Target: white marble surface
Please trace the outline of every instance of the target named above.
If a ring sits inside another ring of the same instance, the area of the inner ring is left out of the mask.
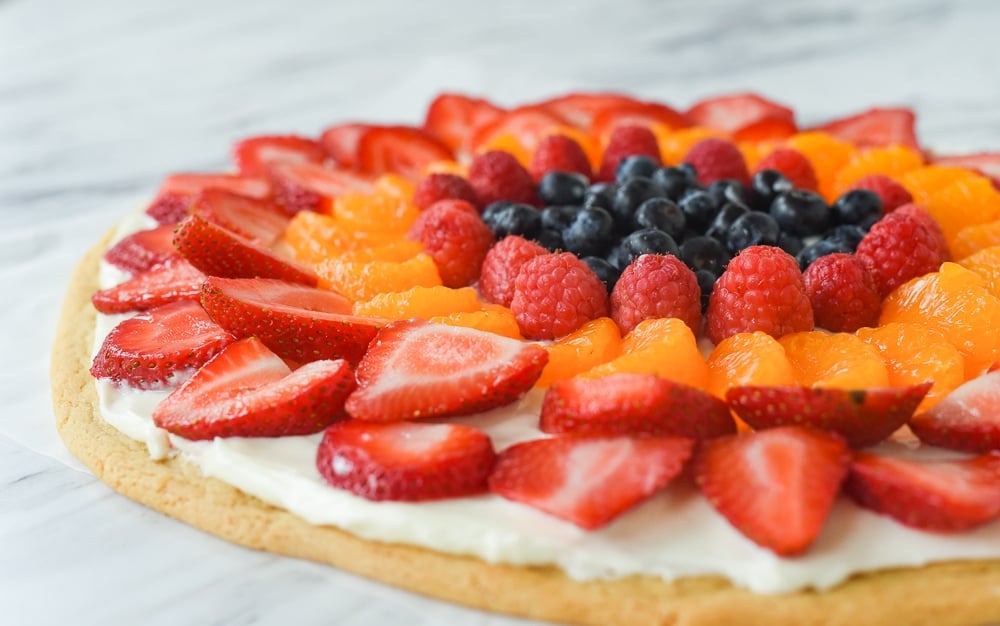
[[[331,122],[354,118],[417,122],[433,93],[445,88],[483,93],[506,105],[584,87],[622,90],[684,106],[709,94],[753,88],[796,107],[805,122],[880,104],[904,104],[918,110],[920,136],[931,145],[1000,149],[1000,3],[990,0],[923,0],[915,2],[809,1],[601,2],[472,2],[373,0],[363,2],[192,0],[135,3],[124,0],[0,0],[0,329],[0,608],[0,622],[11,625],[88,624],[467,624],[512,626],[523,622],[432,602],[320,566],[232,547],[119,497],[89,475],[63,451],[53,426],[46,372],[57,312],[72,267],[90,245],[169,171],[225,168],[228,145],[243,135],[283,130],[314,134]]]

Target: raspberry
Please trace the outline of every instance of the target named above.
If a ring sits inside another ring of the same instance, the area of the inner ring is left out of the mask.
[[[492,232],[478,215],[474,207],[461,200],[446,200],[436,203],[420,214],[409,230],[407,237],[421,242],[426,252],[434,261],[444,286],[456,288],[466,286],[474,282],[479,275],[481,266],[494,240]]]
[[[896,208],[894,212],[911,216],[919,220],[932,231],[939,247],[943,252],[942,262],[947,261],[951,259],[950,251],[944,233],[939,223],[924,209],[918,205],[911,203],[907,203]]]
[[[573,139],[564,135],[554,134],[541,139],[533,155],[529,170],[534,179],[538,181],[547,173],[551,171],[558,171],[582,174],[589,179],[593,174],[590,162],[581,146]]]
[[[789,148],[778,148],[762,159],[755,168],[755,173],[768,169],[778,171],[788,179],[796,188],[817,192],[818,182],[814,169],[810,161],[799,151]]]
[[[469,168],[469,181],[483,207],[500,200],[508,200],[513,202],[534,205],[538,204],[535,182],[530,173],[511,154],[501,151],[488,151],[475,157]]]
[[[446,173],[433,173],[420,180],[414,194],[414,202],[420,210],[425,210],[439,200],[448,199],[457,199],[465,201],[478,207],[478,199],[474,190],[467,180],[460,176]]]
[[[510,306],[514,293],[514,282],[523,265],[532,258],[549,253],[546,249],[537,243],[516,235],[511,235],[502,239],[493,246],[487,254],[482,266],[479,282],[479,289],[485,299],[492,303]]]
[[[620,161],[627,156],[643,155],[648,156],[659,163],[660,159],[659,147],[655,136],[647,127],[632,125],[619,125],[612,130],[603,154],[602,163],[596,180],[608,182],[613,181]]]
[[[874,277],[881,296],[885,297],[897,287],[911,279],[936,270],[947,257],[947,249],[932,228],[919,217],[897,210],[877,222],[859,243],[856,255],[868,265]]]
[[[803,281],[812,307],[816,326],[835,332],[853,332],[862,327],[873,327],[878,324],[881,308],[881,297],[875,280],[866,264],[854,255],[843,253],[833,253],[819,258],[810,265],[803,274]]]
[[[565,252],[537,256],[527,261],[522,267],[514,283],[514,294],[510,307],[525,338],[537,340],[553,339],[569,334],[591,319],[608,315],[608,300],[605,285],[589,267],[572,253]]]
[[[776,338],[790,333],[811,330],[813,326],[813,312],[803,283],[802,276],[795,258],[777,247],[759,245],[746,248],[730,261],[726,269],[717,281],[709,300],[706,329],[709,338],[716,344],[727,337],[742,332],[762,331]]]
[[[651,318],[669,317],[680,318],[697,336],[701,328],[701,292],[695,273],[674,255],[644,254],[629,265],[622,273],[610,296],[611,315],[623,335],[630,332],[640,321]]]
[[[728,140],[716,138],[706,138],[695,144],[688,152],[683,160],[694,167],[699,182],[707,185],[722,179],[734,179],[748,186],[750,178],[744,157],[735,144]]]
[[[874,192],[882,199],[884,212],[889,213],[901,206],[912,202],[913,198],[909,191],[893,179],[887,176],[879,174],[865,175],[852,185],[849,190],[864,189]]]

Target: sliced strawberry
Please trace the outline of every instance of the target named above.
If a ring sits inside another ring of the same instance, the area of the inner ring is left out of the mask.
[[[358,147],[358,166],[360,170],[373,176],[386,173],[395,173],[416,183],[430,163],[437,161],[451,160],[453,156],[452,150],[422,129],[400,126],[386,127],[372,127],[362,134]]]
[[[280,258],[268,249],[227,229],[212,223],[197,215],[191,215],[180,223],[175,232],[174,245],[189,262],[207,275],[231,278],[273,278],[315,286],[318,278],[311,270]]]
[[[982,152],[963,155],[933,155],[931,160],[933,164],[966,168],[978,171],[992,180],[995,187],[1000,188],[1000,152]]]
[[[278,164],[297,164],[310,163],[322,165],[330,158],[325,150],[316,140],[294,135],[285,135],[281,136],[258,136],[245,139],[235,144],[233,148],[233,158],[240,173],[246,176],[265,176],[271,166]]]
[[[970,452],[986,452],[992,450],[1000,450],[1000,371],[992,371],[967,381],[952,391],[929,410],[914,416],[910,421],[910,428],[921,441],[932,445]]]
[[[892,517],[902,524],[923,530],[938,532],[953,532],[966,530],[1000,518],[1000,451],[995,451],[972,458],[961,460],[916,461],[867,453],[856,453],[844,491],[861,506]]]
[[[693,440],[676,437],[583,437],[564,436],[527,441],[514,445],[501,452],[489,481],[490,490],[507,499],[522,503],[589,530],[600,528],[669,484],[683,469],[690,456],[694,444]]]
[[[174,225],[163,225],[156,228],[137,231],[123,238],[105,252],[103,259],[110,264],[126,272],[139,273],[168,260],[178,258],[179,254],[172,244]]]
[[[275,165],[270,171],[275,188],[275,200],[288,214],[294,214],[302,210],[310,210],[330,213],[334,199],[340,195],[351,192],[370,193],[372,189],[371,178],[343,169],[331,169],[312,164],[288,165]]]
[[[370,421],[392,421],[468,414],[492,409],[511,403],[531,388],[547,361],[548,353],[541,347],[482,331],[415,320],[392,323],[381,329],[357,368],[358,390],[348,399],[347,408],[352,417]]]
[[[777,428],[714,439],[702,443],[694,461],[694,474],[696,483],[711,505],[747,538],[781,556],[792,556],[803,552],[818,538],[851,463],[850,451],[842,438],[835,434],[797,426],[784,426]]]
[[[487,489],[487,479],[496,459],[492,443],[485,432],[465,425],[403,422],[377,423],[348,420],[333,425],[326,429],[318,450],[316,464],[320,473],[329,484],[370,500],[419,501],[462,497],[485,493]]]
[[[681,436],[696,439],[703,439],[736,433],[736,426],[726,403],[699,389],[667,380],[654,375],[620,373],[596,379],[573,378],[555,383],[546,391],[541,410],[540,429],[548,433],[569,433],[594,435]]]
[[[844,437],[852,448],[861,448],[874,445],[885,439],[907,422],[931,386],[931,381],[909,387],[850,390],[826,387],[770,386],[738,386],[730,388],[727,393],[727,401],[740,418],[756,430],[796,424],[838,433]]]
[[[235,232],[247,238],[255,240],[266,246],[274,244],[284,233],[290,220],[289,216],[271,201],[246,197],[223,190],[209,189],[200,193],[192,202],[190,211],[206,220]]]
[[[196,301],[179,301],[142,312],[121,322],[108,334],[94,359],[90,372],[96,378],[105,378],[140,389],[155,389],[177,384],[188,377],[199,367],[233,341],[233,336],[212,321]]]
[[[861,147],[881,147],[893,145],[902,145],[916,150],[920,148],[915,132],[915,115],[910,109],[900,108],[873,108],[861,113],[829,121],[816,128],[820,130]]]
[[[92,303],[96,310],[105,314],[112,314],[149,309],[180,300],[197,300],[206,277],[204,274],[178,255],[178,257],[139,273],[122,283],[94,293],[91,298]]]
[[[581,129],[586,130],[591,128],[595,119],[601,112],[645,104],[639,100],[623,94],[590,92],[577,92],[556,97],[537,103],[537,106],[550,110],[571,124]]]
[[[478,128],[473,135],[471,141],[472,152],[478,152],[487,148],[493,141],[502,136],[509,135],[519,143],[529,154],[533,153],[538,143],[548,130],[568,124],[565,120],[550,110],[537,106],[523,106],[506,112],[491,122]]]
[[[349,170],[356,168],[358,157],[358,145],[361,137],[372,125],[361,123],[344,123],[327,128],[321,135],[319,142],[340,168]]]
[[[378,331],[386,322],[378,319],[351,315],[352,303],[336,292],[278,280],[261,278],[235,279],[212,277],[206,280],[201,295],[201,302],[211,318],[238,338],[257,336],[270,349],[283,358],[302,363],[316,360],[342,358],[357,364]]]
[[[264,198],[270,196],[272,191],[271,183],[265,178],[226,174],[181,173],[168,176],[161,185],[151,205],[146,209],[146,213],[162,224],[175,224],[185,217],[192,201],[198,193],[206,189],[220,189],[255,198]]]
[[[204,440],[219,437],[276,437],[313,434],[345,417],[342,404],[356,384],[349,365],[345,360],[322,360],[309,363],[293,371],[283,360],[272,352],[258,338],[247,338],[231,344],[174,391],[154,410],[152,417],[155,424],[173,434],[192,440]]]
[[[444,93],[437,96],[428,107],[424,124],[425,130],[456,152],[467,149],[473,133],[479,128],[490,123],[503,114],[504,110],[487,100],[454,93]]]
[[[617,125],[636,125],[649,127],[655,125],[662,125],[672,129],[678,129],[690,126],[687,118],[677,111],[663,104],[635,102],[631,104],[606,108],[601,110],[594,116],[590,129],[591,136],[605,139]]]
[[[740,127],[731,133],[734,142],[758,142],[783,140],[798,132],[798,127],[794,120],[783,116],[768,116]]]
[[[732,133],[757,122],[770,118],[782,118],[794,123],[794,110],[753,93],[740,93],[706,99],[698,102],[687,111],[686,116],[695,125],[712,128]]]

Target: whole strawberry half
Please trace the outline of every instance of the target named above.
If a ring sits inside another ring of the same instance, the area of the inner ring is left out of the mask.
[[[442,93],[431,102],[426,113],[423,129],[457,152],[467,149],[473,134],[481,127],[494,121],[503,114],[504,110],[487,100],[454,93]]]
[[[220,189],[255,198],[266,198],[272,194],[272,183],[266,178],[245,176],[233,174],[199,173],[177,173],[166,177],[159,188],[156,196],[145,212],[162,224],[175,224],[185,217],[194,198],[205,189]]]
[[[108,263],[124,271],[135,273],[146,271],[156,265],[180,256],[172,242],[174,225],[164,225],[156,228],[137,231],[128,235],[117,242],[105,252],[103,259]]]
[[[784,426],[766,430],[713,439],[702,443],[693,463],[695,481],[709,503],[746,537],[781,556],[792,556],[802,553],[815,541],[822,529],[849,468],[851,456],[845,441],[839,435],[797,426]]]
[[[149,309],[179,300],[197,300],[206,276],[184,259],[179,257],[155,266],[137,274],[117,285],[95,292],[91,298],[92,303],[97,311],[107,314],[121,313]]]
[[[144,311],[119,323],[106,337],[91,366],[90,373],[96,378],[105,378],[140,389],[156,389],[179,383],[234,340],[229,333],[212,321],[196,301],[179,301]]]
[[[342,358],[357,364],[385,320],[351,315],[352,303],[336,292],[279,280],[258,278],[236,279],[210,277],[204,283],[200,296],[202,305],[214,321],[238,338],[256,336],[269,348],[281,357],[299,362]]]
[[[203,440],[218,437],[274,437],[309,434],[319,432],[332,423],[344,418],[343,405],[345,399],[355,386],[354,378],[348,363],[342,359],[314,361],[294,370],[256,338],[248,338],[232,343],[202,367],[189,379],[168,396],[154,411],[152,417],[155,424],[173,434],[192,440]]]
[[[363,420],[384,422],[467,414],[492,409],[511,403],[530,389],[539,376],[548,358],[548,353],[541,347],[482,331],[415,320],[392,323],[381,329],[357,368],[358,388],[347,401],[347,410],[351,416]]]
[[[489,481],[490,491],[507,499],[522,503],[586,529],[599,529],[669,484],[683,470],[695,443],[690,439],[675,437],[586,437],[562,436],[528,441],[513,445],[501,453]]]
[[[303,210],[310,210],[329,213],[332,208],[334,199],[342,194],[351,192],[370,193],[372,189],[371,178],[348,169],[333,169],[312,163],[295,164],[283,163],[272,166],[268,172],[274,186],[275,201],[286,212],[292,215]]]
[[[861,448],[874,445],[885,439],[908,421],[931,386],[931,381],[907,387],[858,390],[818,387],[782,386],[734,386],[727,391],[727,399],[731,407],[743,421],[757,430],[796,424],[838,433],[843,436],[852,448]]]
[[[1000,370],[996,370],[967,381],[952,391],[929,410],[914,416],[910,422],[911,430],[925,443],[937,446],[970,452],[986,452],[992,450],[1000,450]]]
[[[248,176],[265,176],[270,167],[277,164],[300,164],[305,163],[324,164],[329,158],[327,151],[316,141],[308,138],[292,135],[269,135],[251,137],[241,140],[232,147],[233,159],[242,174]]]
[[[373,175],[393,173],[413,181],[417,181],[428,165],[436,161],[452,160],[453,154],[450,148],[422,129],[402,126],[378,126],[367,129],[360,137],[358,147],[358,165],[363,172]]]
[[[283,235],[290,221],[289,216],[270,200],[251,198],[223,190],[209,189],[202,192],[192,200],[191,212],[206,220],[266,246],[271,246]]]
[[[786,106],[769,100],[755,93],[739,93],[707,98],[696,103],[686,112],[686,116],[693,124],[735,133],[754,124],[766,120],[781,120],[794,126],[794,111]]]
[[[994,451],[969,459],[928,461],[922,462],[861,452],[856,453],[844,491],[861,506],[892,517],[902,524],[923,530],[938,532],[957,532],[985,524],[1000,517],[1000,451]]]
[[[860,147],[880,147],[900,144],[916,150],[920,149],[915,130],[915,116],[912,110],[902,108],[873,108],[860,113],[826,122],[816,128],[842,140],[851,142]]]
[[[404,422],[380,423],[347,420],[327,427],[318,449],[316,463],[320,473],[329,484],[370,500],[418,501],[461,497],[487,492],[487,479],[497,457],[489,437],[480,430],[465,425]]]
[[[699,389],[647,374],[619,373],[596,379],[575,378],[554,383],[546,392],[541,409],[540,427],[543,432],[597,435],[678,436],[703,439],[736,433],[736,426],[726,403]]]
[[[372,125],[363,123],[349,122],[332,126],[324,130],[319,139],[320,144],[333,159],[337,166],[346,170],[356,169],[358,156],[357,152],[360,138]]]

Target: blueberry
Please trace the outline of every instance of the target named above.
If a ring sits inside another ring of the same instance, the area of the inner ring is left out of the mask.
[[[695,189],[686,192],[678,202],[679,207],[685,215],[687,225],[697,231],[702,232],[707,228],[718,211],[720,206],[707,191]]]
[[[632,232],[621,241],[620,245],[625,263],[621,268],[626,267],[638,257],[644,254],[671,254],[679,257],[681,251],[675,240],[668,234],[655,229],[643,229]]]
[[[701,308],[703,313],[707,310],[711,294],[714,288],[714,285],[718,277],[710,271],[702,269],[694,271],[701,293]]]
[[[861,225],[867,222],[871,225],[875,221],[869,221],[873,218],[877,221],[883,214],[883,203],[879,195],[869,190],[860,189],[849,191],[839,197],[830,207],[835,223]]]
[[[770,207],[769,212],[781,229],[795,235],[802,237],[820,234],[827,229],[830,218],[830,211],[829,207],[822,197],[813,192],[797,189],[787,192],[781,193],[775,198]]]
[[[777,246],[792,256],[796,256],[803,249],[804,245],[802,239],[783,230],[779,235]]]
[[[592,256],[586,256],[581,259],[604,283],[609,294],[610,294],[621,273],[620,270],[603,258]]]
[[[593,206],[583,208],[576,214],[572,223],[562,231],[562,237],[565,249],[579,256],[591,256],[600,255],[612,245],[612,238],[614,231],[614,219],[608,211],[601,207]]]
[[[498,214],[516,203],[505,200],[501,200],[492,203],[486,206],[481,213],[481,217],[487,225],[491,225],[495,220]]]
[[[571,205],[554,205],[545,207],[540,213],[541,223],[542,228],[547,228],[561,231],[571,224],[577,213],[581,210],[581,206]]]
[[[824,239],[841,245],[846,248],[851,252],[854,252],[861,240],[866,235],[866,230],[859,226],[850,224],[842,224],[832,229],[825,235]]]
[[[803,271],[816,260],[821,257],[829,254],[841,252],[848,253],[852,251],[839,243],[826,240],[819,240],[803,248],[796,257],[800,267]]]
[[[719,211],[716,215],[711,224],[705,231],[706,236],[715,238],[725,242],[729,228],[736,219],[750,211],[748,208],[742,205],[733,203],[726,203]]]
[[[730,252],[734,253],[754,245],[777,245],[779,237],[781,231],[776,221],[768,213],[754,212],[748,212],[736,218],[727,231],[725,242]]]
[[[597,183],[588,187],[584,195],[583,206],[600,206],[609,210],[613,207],[614,203],[615,194],[617,190],[617,185],[610,183]]]
[[[639,177],[634,177],[619,185],[616,191],[611,211],[620,230],[625,233],[630,230],[633,223],[633,216],[640,205],[648,199],[663,196],[662,189],[649,178]]]
[[[490,227],[497,239],[513,234],[522,236],[530,239],[535,237],[541,228],[541,221],[540,212],[534,207],[526,204],[497,202],[488,206],[482,215],[483,220]],[[503,204],[503,206],[497,208],[493,206]]]
[[[564,249],[564,244],[561,231],[555,229],[542,227],[534,239],[537,243],[551,252],[559,251]]]
[[[735,203],[750,207],[750,195],[744,186],[741,182],[733,179],[722,179],[714,182],[708,186],[707,191],[716,200],[716,204],[720,207],[727,203]]]
[[[656,170],[651,176],[652,180],[662,188],[667,198],[676,201],[680,199],[688,189],[696,187],[697,182],[690,170],[680,167],[663,167]]]
[[[605,258],[609,264],[620,272],[625,269],[631,261],[629,253],[624,250],[624,249],[620,242],[618,245],[614,246],[606,256]]]
[[[624,158],[620,161],[616,170],[616,178],[617,182],[621,183],[631,178],[638,177],[650,178],[659,167],[659,163],[651,157],[644,155],[632,155]]]
[[[545,174],[539,182],[538,191],[539,196],[545,204],[554,205],[566,205],[582,203],[589,182],[586,177],[580,174],[556,171],[552,171]]]
[[[757,173],[752,177],[750,187],[750,200],[752,209],[760,211],[768,211],[771,204],[778,195],[795,189],[794,185],[782,174],[776,170],[766,169]]]
[[[680,246],[680,259],[695,272],[702,270],[708,271],[717,276],[723,272],[730,259],[730,255],[721,242],[713,238],[705,236],[697,236],[686,239]]]
[[[640,205],[633,216],[636,229],[649,228],[654,228],[665,232],[676,239],[680,238],[684,233],[686,222],[684,214],[674,202],[665,198],[658,197],[648,199]]]

